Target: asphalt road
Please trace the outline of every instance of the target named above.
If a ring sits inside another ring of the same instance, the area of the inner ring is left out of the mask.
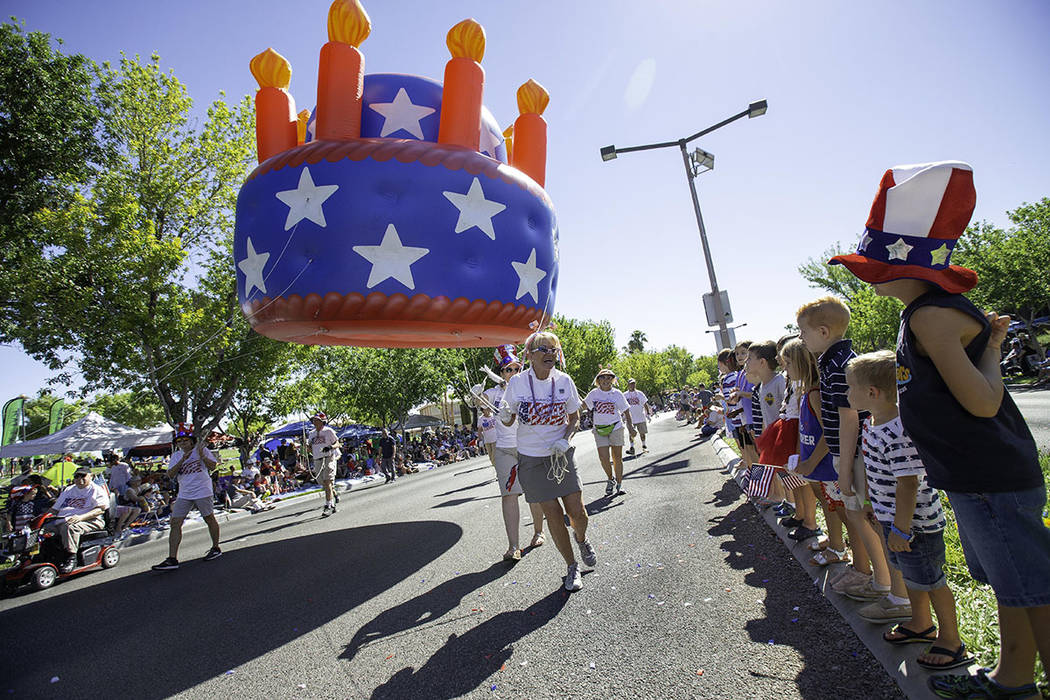
[[[578,593],[569,595],[560,588],[564,565],[552,543],[531,551],[513,568],[499,560],[506,547],[493,472],[486,460],[472,460],[344,495],[337,515],[321,521],[318,498],[298,498],[276,510],[223,523],[223,557],[213,562],[200,561],[209,544],[203,527],[185,533],[182,569],[156,574],[148,569],[166,554],[163,540],[125,548],[119,566],[58,584],[53,589],[0,600],[3,646],[0,655],[0,697],[384,698],[756,698],[901,697],[897,688],[731,482],[727,484],[713,451],[664,414],[653,426],[650,453],[626,462],[628,495],[608,500],[590,434],[575,439],[599,562]]]
[[[1035,389],[1017,387],[1010,390],[1012,396],[1022,413],[1036,441],[1037,445],[1041,450],[1050,451],[1050,387]]]

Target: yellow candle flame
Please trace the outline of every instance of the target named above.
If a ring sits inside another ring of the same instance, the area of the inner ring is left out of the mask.
[[[250,63],[250,70],[261,87],[274,87],[284,89],[289,89],[291,74],[291,67],[289,62],[281,55],[271,48],[267,49],[253,58]]]
[[[309,118],[310,116],[309,111],[304,109],[297,114],[297,136],[298,142],[302,143],[305,142],[306,135]]]
[[[458,23],[448,31],[446,42],[452,56],[456,58],[465,57],[480,63],[484,55],[485,47],[485,33],[483,27],[473,19],[467,19]]]
[[[369,36],[371,29],[371,24],[368,14],[358,0],[334,0],[329,10],[328,19],[328,35],[330,41],[348,44],[358,48],[363,41]]]
[[[532,79],[530,79],[520,86],[517,92],[517,101],[520,114],[532,113],[542,115],[549,102],[549,94],[544,87]]]

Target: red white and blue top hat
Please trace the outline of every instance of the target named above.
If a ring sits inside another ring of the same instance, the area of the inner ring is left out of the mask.
[[[194,428],[193,424],[183,422],[179,422],[175,428],[174,433],[174,440],[186,437],[191,438],[195,438]]]
[[[832,257],[828,264],[843,264],[857,277],[869,283],[879,283],[908,278],[925,280],[950,293],[964,293],[977,285],[977,275],[973,270],[949,264],[951,251],[969,223],[976,203],[976,196],[971,165],[956,160],[932,163],[896,166],[884,173],[856,253]]]
[[[504,344],[496,347],[494,351],[494,356],[497,367],[501,369],[506,366],[512,363],[521,363],[516,354],[516,347],[512,344]]]

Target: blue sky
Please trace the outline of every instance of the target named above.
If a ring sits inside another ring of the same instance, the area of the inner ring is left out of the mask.
[[[720,287],[728,290],[740,338],[777,338],[800,304],[818,293],[797,276],[796,267],[837,241],[855,244],[883,170],[896,164],[956,159],[973,164],[979,200],[974,218],[1006,225],[1005,210],[1050,195],[1050,138],[1047,131],[1050,4],[1040,0],[897,3],[785,2],[590,1],[517,3],[446,0],[442,2],[384,0],[364,3],[374,27],[363,47],[367,72],[407,72],[440,79],[446,62],[445,32],[460,19],[475,17],[487,34],[485,103],[503,126],[516,118],[515,89],[531,77],[550,91],[547,189],[557,208],[561,238],[561,272],[556,311],[573,317],[611,320],[621,347],[633,329],[643,330],[655,348],[678,343],[699,354],[714,352],[699,299],[710,287],[678,149],[628,154],[604,164],[597,153],[603,145],[626,146],[685,137],[742,110],[754,99],[768,99],[770,112],[759,119],[738,121],[695,143],[716,155],[716,168],[696,181]],[[3,3],[5,14],[25,19],[26,27],[63,38],[65,51],[83,53],[98,61],[154,52],[186,84],[200,111],[223,90],[231,101],[256,90],[247,65],[252,56],[270,45],[289,59],[293,68],[291,91],[300,109],[314,105],[318,53],[326,38],[327,1],[129,2],[79,3],[35,0]],[[0,347],[0,387],[6,395],[35,393],[50,373],[13,347]]]

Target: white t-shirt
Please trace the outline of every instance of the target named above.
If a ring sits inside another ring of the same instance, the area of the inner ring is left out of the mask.
[[[323,459],[327,458],[336,459],[341,455],[341,451],[338,438],[334,430],[330,426],[326,425],[319,430],[311,430],[309,434],[308,441],[311,447],[313,459]],[[331,451],[327,453],[323,452],[325,447],[334,447]]]
[[[615,425],[619,423],[623,412],[629,409],[629,403],[623,392],[614,388],[607,392],[595,387],[586,396],[583,401],[592,412],[592,418],[594,425]]]
[[[131,475],[131,470],[129,465],[121,462],[117,462],[112,467],[109,479],[109,487],[113,490],[121,490],[128,482]]]
[[[509,380],[504,399],[513,406],[517,405],[516,435],[518,452],[527,456],[542,457],[551,455],[551,445],[563,437],[569,415],[578,411],[580,407],[580,399],[574,383],[568,375],[553,368],[548,378],[543,380],[537,378],[531,368],[528,372],[517,374]]]
[[[253,465],[250,464],[243,468],[240,476],[250,483],[254,481],[260,474],[260,470]]]
[[[487,416],[481,415],[478,419],[479,427],[482,433],[483,439],[485,444],[491,444],[495,443],[497,438],[496,427],[498,420],[494,415]]]
[[[58,513],[61,518],[73,515],[83,515],[98,507],[109,508],[109,496],[105,487],[93,482],[89,482],[88,486],[82,489],[77,488],[75,484],[68,487],[60,494],[53,507]]]
[[[756,401],[760,405],[763,421],[763,426],[767,428],[779,418],[780,408],[784,400],[786,389],[786,381],[782,374],[777,373],[770,381],[761,383],[755,390],[752,398],[753,406]]]
[[[497,447],[508,449],[516,448],[517,444],[517,433],[518,429],[517,424],[510,426],[506,426],[499,420],[498,415],[494,415],[493,418],[495,425],[495,440],[490,440],[486,432],[485,442],[494,442]],[[500,407],[504,396],[504,388],[500,387],[492,387],[482,393],[495,408],[497,412]]]
[[[645,407],[648,400],[645,394],[637,390],[625,392],[624,395],[629,405],[631,420],[633,424],[641,424],[646,422],[646,414]]]
[[[204,445],[195,445],[186,460],[181,466],[177,474],[179,488],[177,498],[191,500],[202,498],[209,498],[213,496],[213,486],[209,471],[201,458],[201,454],[210,461],[216,461],[214,456]],[[180,449],[172,455],[167,467],[170,468],[181,460],[184,453]]]

